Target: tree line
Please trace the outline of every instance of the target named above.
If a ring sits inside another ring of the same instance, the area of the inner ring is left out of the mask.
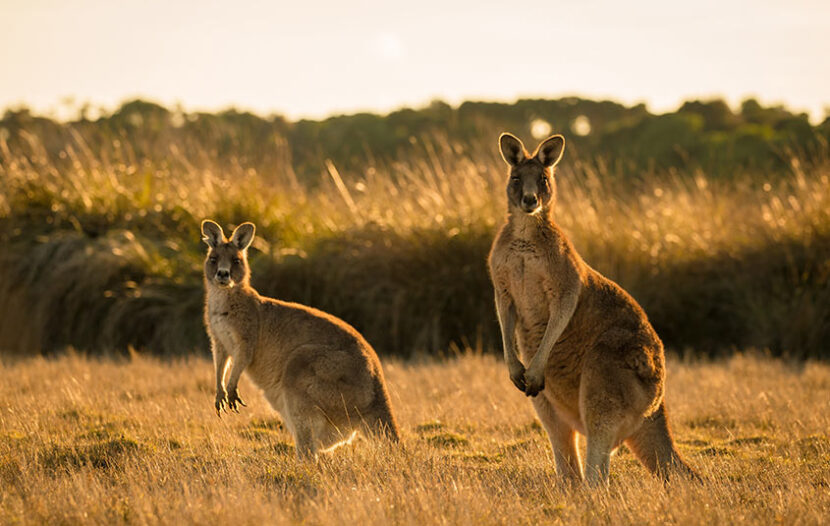
[[[422,156],[437,143],[457,154],[475,155],[482,151],[496,151],[496,136],[507,129],[531,143],[548,131],[567,135],[570,158],[599,163],[615,168],[608,171],[632,178],[675,170],[689,174],[698,169],[717,179],[745,172],[787,173],[792,157],[806,161],[826,159],[830,137],[830,117],[814,126],[805,113],[794,113],[783,106],[765,106],[749,98],[733,109],[721,99],[685,101],[675,112],[652,114],[644,104],[628,106],[615,102],[569,97],[557,99],[523,99],[513,103],[467,101],[455,107],[438,100],[418,109],[403,108],[385,115],[366,113],[332,116],[327,119],[290,121],[280,115],[262,116],[233,109],[212,113],[186,112],[143,100],[127,101],[113,112],[90,119],[87,105],[81,108],[76,119],[65,122],[34,114],[26,108],[8,109],[0,122],[0,136],[15,154],[47,155],[57,166],[66,160],[65,150],[80,137],[91,151],[126,155],[162,167],[172,151],[209,156],[212,167],[234,162],[266,174],[289,165],[299,180],[313,185],[323,168],[323,160],[330,159],[348,178],[375,166],[389,167],[398,160]],[[28,137],[36,136],[43,147],[35,151]],[[0,163],[8,161],[0,149]]]

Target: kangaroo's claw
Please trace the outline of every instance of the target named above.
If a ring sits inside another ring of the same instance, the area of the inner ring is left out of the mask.
[[[525,392],[526,388],[525,375],[525,369],[522,365],[518,365],[510,370],[510,378],[512,382],[520,391]]]
[[[221,413],[223,410],[227,413],[226,403],[228,399],[226,393],[220,393],[216,395],[215,403],[215,407],[217,414],[217,416],[221,418]]]
[[[525,394],[530,397],[534,397],[538,395],[544,388],[545,384],[545,380],[544,376],[535,377],[526,373],[525,375],[524,382],[526,387],[525,390]]]
[[[239,406],[245,407],[247,406],[241,398],[235,389],[228,393],[228,405],[231,410],[236,413],[239,413]]]

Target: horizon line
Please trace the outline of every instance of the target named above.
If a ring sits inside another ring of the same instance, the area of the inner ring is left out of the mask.
[[[443,103],[457,110],[463,103],[488,103],[514,105],[527,100],[557,101],[571,98],[595,102],[611,102],[629,108],[644,105],[647,112],[656,115],[675,113],[686,103],[695,101],[708,102],[721,100],[734,112],[739,112],[741,103],[754,99],[764,108],[780,107],[796,115],[806,115],[811,125],[818,125],[830,118],[830,102],[821,108],[805,108],[780,100],[768,102],[755,94],[748,93],[739,97],[731,97],[718,93],[681,96],[675,104],[656,104],[643,98],[629,100],[610,96],[593,96],[568,93],[556,95],[528,94],[516,95],[512,99],[492,97],[445,98],[437,96],[414,103],[404,103],[388,106],[343,108],[312,114],[294,114],[274,109],[263,109],[241,103],[218,104],[212,107],[201,105],[188,106],[180,100],[168,101],[148,95],[130,95],[120,98],[118,102],[97,103],[70,95],[62,97],[49,106],[33,105],[24,101],[9,102],[0,107],[4,113],[27,110],[35,117],[44,117],[57,122],[67,123],[83,121],[80,111],[87,105],[95,116],[86,120],[95,121],[112,115],[128,103],[139,101],[154,104],[170,111],[180,111],[185,114],[196,114],[200,113],[217,114],[233,111],[255,115],[261,118],[283,117],[287,122],[315,121],[319,122],[334,118],[365,114],[370,114],[384,117],[397,112],[409,110],[423,110],[435,103]]]

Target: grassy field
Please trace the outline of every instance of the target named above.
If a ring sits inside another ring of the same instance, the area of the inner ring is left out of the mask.
[[[92,359],[72,354],[53,359],[3,360],[0,376],[0,524],[265,524],[528,524],[551,523],[608,524],[825,524],[830,508],[830,366],[816,362],[788,362],[742,353],[721,361],[669,360],[668,407],[682,455],[707,479],[700,485],[681,480],[662,486],[623,449],[612,460],[609,491],[566,490],[556,485],[549,444],[525,397],[513,388],[501,363],[491,356],[467,353],[444,361],[385,361],[386,375],[404,437],[402,447],[360,441],[321,459],[317,465],[297,462],[290,437],[259,393],[245,378],[239,387],[249,406],[240,414],[217,418],[213,410],[211,362],[199,357],[167,361],[138,356],[121,359]]]
[[[625,287],[643,306],[667,346],[690,358],[669,360],[668,406],[682,454],[707,480],[702,486],[679,480],[663,486],[622,449],[613,459],[609,491],[566,490],[556,485],[549,444],[527,400],[510,384],[505,367],[488,353],[501,347],[484,259],[505,211],[504,168],[494,141],[462,145],[438,136],[412,138],[421,154],[343,174],[321,151],[319,180],[299,180],[283,145],[255,167],[219,135],[201,142],[142,141],[87,125],[47,144],[36,128],[0,133],[0,427],[0,524],[87,523],[531,524],[544,523],[821,524],[830,514],[830,365],[830,326],[830,157],[788,158],[788,174],[740,173],[724,180],[701,172],[628,173],[567,151],[558,173],[559,199],[556,217],[587,262]],[[254,286],[265,294],[312,305],[338,315],[359,329],[380,353],[404,437],[402,447],[361,441],[311,465],[296,462],[290,436],[253,386],[243,379],[240,390],[250,407],[218,420],[213,411],[213,383],[203,323],[202,245],[197,225],[207,216],[228,227],[250,219],[259,227],[251,253]],[[769,349],[770,356],[734,353],[742,348]]]

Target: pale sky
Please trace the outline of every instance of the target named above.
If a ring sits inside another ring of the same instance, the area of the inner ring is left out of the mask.
[[[556,98],[567,95],[612,99],[625,103],[646,102],[652,111],[671,111],[685,99],[721,96],[733,105],[751,95],[766,104],[781,103],[821,120],[830,104],[830,0],[699,1],[695,2],[574,0],[568,1],[353,1],[71,0],[0,0],[0,109],[21,104],[60,116],[64,97],[112,109],[127,98],[142,97],[170,106],[181,104],[186,110],[216,110],[232,106],[263,114],[278,113],[293,119],[365,110],[383,112],[405,106],[420,107],[437,98],[456,105],[465,100],[513,101],[522,97]]]

